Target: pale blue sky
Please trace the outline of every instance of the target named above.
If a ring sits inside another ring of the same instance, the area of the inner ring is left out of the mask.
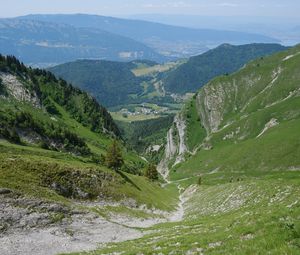
[[[9,17],[34,13],[86,13],[103,15],[124,16],[134,14],[154,13],[167,14],[186,14],[197,15],[220,16],[234,16],[238,15],[257,16],[299,17],[300,8],[300,0],[177,0],[173,1],[169,0],[0,0],[1,7],[0,10],[0,17]]]

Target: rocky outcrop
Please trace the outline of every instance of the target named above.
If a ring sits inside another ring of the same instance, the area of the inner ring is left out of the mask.
[[[159,164],[157,168],[158,170],[165,179],[167,179],[169,172],[169,163],[173,161],[174,161],[173,167],[181,162],[184,161],[184,156],[188,151],[186,144],[186,123],[184,117],[182,113],[180,113],[175,116],[174,120],[173,125],[169,130],[167,134],[166,140],[167,140],[165,149],[165,153],[163,158]]]
[[[11,96],[12,96],[17,100],[23,102],[31,103],[34,107],[41,108],[41,103],[35,91],[29,91],[22,82],[19,81],[16,76],[13,75],[8,73],[0,73],[0,77],[2,80],[2,82],[6,88],[6,89]]]
[[[273,127],[274,127],[279,124],[277,120],[278,119],[273,118],[267,123],[266,123],[264,128],[261,132],[257,137],[258,138],[262,136],[267,130]]]
[[[64,253],[85,251],[97,248],[100,243],[119,242],[132,239],[139,238],[144,234],[141,231],[108,221],[97,214],[83,208],[78,209],[74,206],[67,206],[53,202],[46,202],[41,200],[22,197],[11,191],[5,194],[0,194],[0,240],[1,254],[10,255],[19,255],[17,254],[30,255],[37,254],[50,255]],[[1,189],[2,191],[7,189]]]
[[[208,133],[216,132],[218,130],[219,126],[223,119],[223,109],[225,102],[225,96],[226,94],[224,88],[220,83],[215,86],[206,86],[198,93],[197,98],[197,104],[199,111],[201,121]]]
[[[188,150],[185,142],[186,138],[186,123],[184,118],[182,114],[179,114],[175,116],[174,122],[176,126],[178,134],[178,143],[177,156],[175,162],[173,166],[180,163],[180,162],[184,161],[184,156],[187,151],[188,153]]]
[[[175,154],[177,149],[173,138],[174,127],[172,126],[169,130],[167,134],[166,141],[165,153],[162,159],[159,164],[158,163],[157,169],[166,181],[167,179],[169,174],[169,170],[168,165],[169,161],[173,158]]]
[[[17,231],[35,228],[43,228],[57,223],[62,220],[67,218],[71,213],[70,208],[57,203],[46,202],[36,199],[25,198],[7,189],[1,189],[2,191],[0,194],[0,236],[8,234]]]
[[[201,123],[205,128],[208,135],[218,132],[234,123],[239,115],[241,118],[250,114],[256,111],[273,105],[289,98],[296,94],[296,90],[290,91],[286,98],[276,99],[276,96],[270,97],[271,90],[278,85],[280,77],[284,70],[280,65],[266,71],[263,75],[248,67],[242,71],[250,69],[244,76],[233,75],[231,79],[220,79],[211,81],[198,92],[196,99],[197,111],[198,111]],[[239,113],[245,113],[242,115]],[[230,116],[236,116],[233,118]]]

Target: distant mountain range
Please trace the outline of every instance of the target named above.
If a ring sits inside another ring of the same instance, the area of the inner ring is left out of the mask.
[[[78,28],[65,24],[59,24],[34,20],[12,19],[0,19],[0,51],[2,54],[15,55],[27,64],[41,66],[49,66],[74,60],[84,58],[119,60],[120,61],[129,61],[135,59],[147,59],[159,61],[167,60],[150,48],[141,43],[125,37],[107,32],[102,30],[90,28]]]
[[[49,66],[76,60],[79,59],[101,59],[117,61],[130,61],[136,59],[146,59],[161,62],[172,60],[176,58],[188,57],[200,54],[223,43],[240,44],[255,43],[270,43],[279,42],[276,39],[266,36],[258,34],[208,29],[195,29],[177,26],[166,25],[158,23],[138,20],[132,20],[101,16],[80,14],[68,15],[60,14],[62,15],[31,15],[8,19],[0,19],[0,53],[5,54],[14,55],[26,63],[35,66]]]
[[[137,20],[132,20],[110,17],[94,15],[78,14],[70,15],[61,14],[57,15],[31,15],[20,17],[23,19],[38,20],[48,22],[62,23],[71,25],[77,27],[87,27],[101,29],[109,32],[114,33],[131,38],[135,40],[150,44],[152,40],[169,41],[192,41],[200,43],[212,43],[210,44],[230,43],[239,44],[253,42],[275,42],[279,40],[262,35],[251,33],[247,33],[230,31],[207,29],[196,29],[178,26],[165,25],[160,23]]]
[[[160,14],[138,14],[127,16],[126,18],[142,20],[161,23],[176,26],[181,26],[201,29],[201,28],[221,30],[226,30],[260,34],[280,40],[280,43],[284,45],[288,45],[292,46],[300,42],[300,33],[294,28],[300,25],[300,19],[295,17],[283,17],[280,19],[270,16],[214,16],[192,15],[177,14],[172,15]]]

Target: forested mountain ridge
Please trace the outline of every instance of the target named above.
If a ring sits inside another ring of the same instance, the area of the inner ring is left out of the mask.
[[[50,68],[49,70],[54,73],[57,77],[61,77],[66,80],[90,93],[101,102],[107,106],[117,105],[127,103],[130,94],[141,94],[143,90],[141,85],[142,79],[137,77],[132,73],[131,69],[133,69],[134,65],[133,63],[128,63],[94,60],[79,60],[74,62],[64,64]]]
[[[137,62],[117,62],[101,60],[80,60],[73,62],[62,64],[48,69],[54,74],[89,92],[107,107],[129,104],[129,103],[158,102],[174,102],[175,100],[170,97],[173,94],[184,94],[190,92],[194,92],[211,79],[219,75],[228,74],[236,71],[249,61],[287,48],[277,44],[253,44],[237,46],[224,44],[218,47],[198,56],[192,57],[186,61],[181,61],[167,63],[160,65],[150,61],[140,60]],[[157,91],[151,99],[147,98],[147,95]]]
[[[95,133],[105,134],[118,137],[120,134],[118,129],[107,110],[103,107],[93,98],[85,92],[73,87],[62,79],[57,80],[52,73],[43,70],[28,68],[20,62],[14,57],[1,55],[0,60],[1,110],[1,136],[11,141],[20,142],[22,137],[34,143],[40,143],[44,148],[63,149],[78,152],[82,149],[84,154],[88,154],[89,150],[83,139],[71,129],[68,125],[61,120],[62,114],[59,109],[61,108],[72,118]]]
[[[229,74],[236,71],[249,61],[259,57],[263,57],[270,54],[286,49],[286,47],[276,44],[262,44],[256,43],[252,44],[236,46],[228,44],[223,44],[218,47],[200,55],[192,57],[185,63],[176,69],[171,71],[166,74],[163,83],[166,90],[175,93],[195,92],[196,91],[214,77],[221,75]]]

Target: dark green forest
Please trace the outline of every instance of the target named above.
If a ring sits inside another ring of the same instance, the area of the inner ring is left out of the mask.
[[[199,56],[191,57],[188,62],[165,74],[165,78],[163,80],[166,90],[172,92],[181,94],[188,92],[196,92],[201,87],[215,77],[221,75],[227,75],[236,71],[249,61],[286,49],[286,47],[276,44],[251,44],[238,46],[234,46],[229,44],[224,44]]]
[[[128,96],[142,94],[143,90],[140,84],[142,79],[137,77],[130,71],[133,67],[133,63],[127,63],[107,61],[83,60],[73,62],[64,64],[48,69],[57,76],[69,81],[76,86],[92,94],[96,99],[107,107],[123,104],[128,102]]]

